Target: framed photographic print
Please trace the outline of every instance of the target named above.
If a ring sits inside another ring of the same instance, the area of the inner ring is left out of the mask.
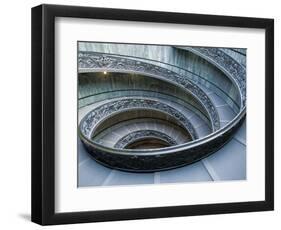
[[[198,215],[273,210],[274,204],[274,91],[274,19],[251,18],[117,9],[52,5],[40,5],[32,9],[32,221],[42,225]]]

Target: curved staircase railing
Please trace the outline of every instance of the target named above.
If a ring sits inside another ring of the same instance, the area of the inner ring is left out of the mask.
[[[185,89],[194,96],[197,100],[206,110],[209,116],[210,120],[212,124],[213,131],[219,130],[220,126],[219,117],[215,107],[212,102],[207,95],[201,88],[185,77],[165,68],[143,62],[130,59],[122,58],[111,55],[106,55],[98,53],[88,52],[79,52],[78,60],[79,66],[79,72],[104,72],[102,71],[120,72],[124,71],[125,72],[139,73],[164,80],[176,85]]]
[[[186,165],[194,162],[206,157],[219,149],[228,142],[246,118],[246,105],[245,70],[241,69],[241,65],[233,60],[228,55],[229,66],[221,65],[220,59],[216,55],[212,56],[202,51],[201,56],[206,58],[210,61],[215,62],[217,67],[224,68],[229,77],[230,75],[238,86],[241,94],[241,99],[242,105],[238,114],[227,125],[222,128],[215,129],[214,132],[202,138],[194,140],[190,142],[160,149],[143,150],[123,149],[110,148],[93,142],[84,135],[80,128],[79,133],[81,139],[89,153],[99,162],[105,166],[126,171],[141,172],[152,172],[170,169]],[[93,66],[92,62],[88,63],[89,67],[101,69],[106,67],[108,68],[112,68],[112,59],[102,58],[98,58],[98,63],[102,64]],[[194,86],[190,82],[186,82],[181,76],[180,81],[176,81],[183,85],[189,85]],[[176,75],[170,71],[165,72],[170,76],[174,77],[174,81]],[[83,68],[85,66],[85,62],[81,62],[81,56],[79,56],[79,62]],[[116,63],[114,65],[121,69],[123,68],[122,63],[120,65]],[[159,74],[158,70],[152,70],[157,72]],[[216,49],[215,53],[219,53]],[[194,51],[198,53],[201,51]]]

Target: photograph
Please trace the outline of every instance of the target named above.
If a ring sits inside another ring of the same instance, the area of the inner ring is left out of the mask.
[[[269,17],[255,17],[198,13],[116,8],[41,4],[32,8],[31,32],[31,132],[31,221],[41,225],[66,224],[176,217],[210,215],[237,213],[269,211],[274,210],[274,19]]]
[[[142,44],[87,41],[77,41],[77,188],[96,186],[131,186],[176,183],[209,183],[225,181],[240,181],[247,180],[246,104],[246,83],[247,49],[242,47],[208,47],[168,44]]]

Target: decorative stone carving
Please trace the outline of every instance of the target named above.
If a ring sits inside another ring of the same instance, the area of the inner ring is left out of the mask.
[[[162,153],[159,151],[155,151],[150,154],[141,154],[137,151],[122,152],[118,152],[104,151],[82,138],[82,140],[88,152],[99,162],[108,167],[126,171],[135,172],[153,172],[157,171],[166,170],[179,167],[189,164],[193,163],[199,160],[220,149],[232,136],[237,130],[244,121],[245,115],[237,123],[215,138],[208,141],[204,141],[199,144],[194,145],[191,141],[189,148],[182,149],[174,149],[174,151],[168,152],[162,151]]]
[[[174,83],[182,86],[194,95],[202,104],[208,113],[213,127],[213,131],[219,130],[220,126],[219,117],[216,109],[212,102],[203,90],[184,76],[159,66],[154,65],[147,63],[126,58],[92,52],[84,52],[80,51],[78,55],[78,61],[79,69],[85,68],[88,69],[93,69],[102,71],[106,70],[123,71],[130,71],[157,76],[157,77],[166,79]]]
[[[217,50],[206,49],[208,50],[202,50],[201,54],[211,59],[233,77],[239,87],[242,97],[242,102],[244,106],[236,117],[227,125],[220,130],[203,139],[190,142],[183,146],[173,146],[166,149],[153,151],[149,152],[107,148],[103,146],[97,145],[89,138],[94,126],[105,117],[115,112],[128,109],[145,108],[153,108],[167,113],[177,118],[188,130],[190,134],[194,133],[189,128],[189,123],[185,121],[185,117],[180,113],[167,105],[164,107],[156,102],[143,100],[121,100],[114,104],[105,104],[103,108],[99,107],[88,114],[80,124],[80,135],[81,139],[89,153],[99,162],[109,167],[126,171],[139,172],[152,172],[170,169],[193,163],[203,158],[220,149],[223,145],[229,141],[243,122],[246,116],[245,106],[246,104],[246,71],[242,69],[229,57],[224,57],[225,55]],[[218,122],[218,116],[216,110],[207,96],[202,90],[184,77],[161,67],[138,61],[108,55],[104,55],[93,53],[79,52],[79,68],[93,68],[99,71],[109,70],[118,71],[134,71],[158,76],[169,80],[184,87],[195,95],[202,103],[208,112],[213,125],[214,130],[220,129],[216,124],[216,119]],[[198,53],[201,51],[193,51]],[[222,63],[226,60],[226,64]]]
[[[145,138],[157,138],[162,140],[166,142],[172,146],[172,145],[176,145],[177,143],[175,140],[166,134],[155,130],[140,130],[132,132],[118,140],[114,146],[114,148],[117,148],[122,149],[134,142]]]
[[[123,99],[116,101],[112,101],[102,105],[89,112],[82,120],[80,123],[80,130],[85,137],[91,141],[91,137],[93,136],[93,132],[94,130],[102,120],[111,115],[119,113],[123,111],[135,109],[148,109],[157,110],[167,114],[173,117],[182,124],[184,128],[188,131],[191,136],[193,140],[199,138],[193,126],[189,120],[180,112],[172,107],[161,102],[148,99],[142,99],[130,98],[128,99]]]
[[[244,107],[246,104],[246,69],[231,57],[224,52],[218,48],[201,48],[197,47],[189,48],[188,46],[187,50],[194,51],[197,53],[201,54],[212,60],[216,63],[219,68],[223,68],[224,71],[228,73],[234,79],[238,86],[240,90],[242,98],[242,106]]]

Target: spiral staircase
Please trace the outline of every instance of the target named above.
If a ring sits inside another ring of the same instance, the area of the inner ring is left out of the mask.
[[[156,46],[92,43],[80,42],[78,52],[78,120],[79,124],[78,151],[78,187],[93,186],[126,185],[231,180],[246,180],[246,54],[244,49],[226,48],[213,48],[174,46]]]

